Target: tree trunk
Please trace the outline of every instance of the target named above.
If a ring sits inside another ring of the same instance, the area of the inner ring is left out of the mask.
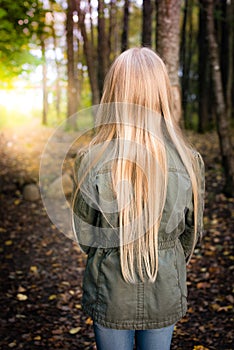
[[[222,160],[226,178],[224,192],[232,197],[234,194],[234,163],[233,150],[231,140],[229,119],[228,119],[223,90],[222,83],[221,71],[219,63],[219,52],[217,43],[215,35],[214,20],[214,5],[213,0],[207,0],[207,26],[209,47],[211,67],[212,67],[212,76],[214,88],[216,107],[217,127],[218,133],[221,152]]]
[[[193,17],[193,6],[194,8],[193,0],[186,0],[185,2],[183,28],[183,32],[181,46],[181,60],[182,76],[181,80],[182,88],[182,105],[184,121],[184,125],[189,128],[193,128],[192,113],[191,107],[188,115],[187,109],[189,100],[190,92],[190,87],[192,79],[191,74],[191,66],[194,49],[197,44],[194,40]],[[193,108],[194,104],[191,104],[192,106]]]
[[[73,18],[73,12],[75,7],[74,0],[68,0],[67,16],[66,27],[67,51],[67,74],[68,78],[67,93],[67,111],[68,125],[73,128],[77,127],[76,126],[76,121],[74,117],[72,119],[68,118],[77,113],[78,107],[78,101],[77,94],[78,94],[76,81],[75,71],[76,73],[74,58],[74,49]]]
[[[97,48],[98,54],[98,82],[100,97],[101,97],[103,89],[103,87],[105,76],[107,72],[109,64],[109,55],[108,42],[106,33],[105,22],[104,10],[105,4],[104,0],[99,0],[98,3],[98,50]]]
[[[123,25],[123,29],[121,39],[121,52],[122,52],[128,49],[128,45],[129,27],[129,0],[125,0],[124,4],[124,8]]]
[[[200,0],[199,24],[198,42],[199,50],[198,75],[199,75],[198,88],[198,99],[199,109],[198,133],[202,133],[206,131],[210,128],[209,121],[209,115],[208,110],[209,102],[209,97],[210,97],[208,93],[209,89],[208,82],[209,77],[208,72],[209,74],[209,68],[208,64],[209,60],[208,56],[207,39],[207,28],[206,21],[205,2],[204,0]]]
[[[91,0],[88,0],[89,8],[90,25],[91,39],[91,43],[92,47],[95,47],[94,38],[94,29],[92,17],[92,7]],[[80,0],[77,0],[78,7],[80,8]]]
[[[80,29],[84,44],[84,53],[85,55],[89,78],[91,87],[92,97],[92,104],[94,105],[99,104],[100,100],[100,97],[98,83],[98,79],[96,61],[96,57],[94,57],[94,47],[92,44],[92,39],[91,37],[91,42],[89,41],[86,29],[85,22],[85,13],[81,10],[80,5],[80,1],[81,0],[77,1],[77,10],[79,18],[78,24]]]
[[[233,50],[234,42],[234,29],[233,25],[234,21],[234,1],[232,0],[231,2],[227,3],[227,14],[226,18],[228,25],[229,30],[228,43],[228,73],[226,87],[226,94],[227,114],[229,119],[231,122],[232,115],[232,111],[234,111],[233,105],[234,99],[233,94],[234,96],[234,91],[233,86],[234,88],[233,70],[234,60],[233,61],[234,49]]]
[[[181,0],[170,0],[166,1],[156,0],[157,21],[156,34],[156,45],[157,51],[163,60],[166,65],[171,83],[172,87],[173,100],[174,104],[174,116],[179,123],[181,116],[181,95],[178,72],[179,68],[179,54],[180,32],[180,18]]]
[[[142,46],[151,47],[152,45],[152,7],[151,0],[143,0],[143,9],[142,28]]]
[[[227,17],[227,4],[226,0],[220,2],[218,9],[220,11],[221,15],[221,19],[219,19],[220,23],[220,42],[218,42],[218,44],[220,48],[220,59],[221,73],[225,103],[226,101],[226,93],[228,77],[229,71],[228,73],[229,63],[229,35],[230,35],[228,22]]]
[[[77,109],[78,109],[80,102],[81,95],[80,93],[82,89],[83,77],[83,69],[81,68],[78,69],[81,58],[82,43],[80,41],[79,35],[78,24],[76,23],[74,23],[74,68],[74,73],[75,83],[77,91],[77,102],[76,100],[77,105]]]
[[[118,28],[117,15],[117,11],[116,0],[111,0],[110,3],[109,25],[108,44],[109,42],[110,58],[112,62],[116,57],[118,54]]]
[[[42,119],[42,123],[43,125],[47,125],[48,103],[48,99],[47,80],[47,70],[46,57],[45,53],[46,51],[45,46],[45,42],[43,36],[41,39],[42,61],[43,59],[42,74],[42,79],[43,97],[43,104]]]
[[[188,86],[189,77],[188,74],[188,68],[189,70],[188,64],[187,55],[190,55],[189,49],[191,46],[187,44],[187,27],[189,8],[189,0],[185,0],[184,5],[184,14],[182,28],[182,33],[180,49],[181,66],[182,74],[181,81],[182,89],[181,94],[182,92],[182,109],[184,124],[187,127],[189,127],[189,123],[187,115],[187,111],[188,93],[189,95]]]
[[[116,3],[115,6],[115,18],[113,20],[114,23],[113,24],[114,28],[113,33],[113,41],[112,45],[113,45],[112,51],[113,55],[113,59],[114,59],[119,55],[120,47],[121,44],[119,35],[120,31],[120,26],[118,18],[118,9]]]
[[[213,82],[212,77],[212,68],[209,62],[208,69],[208,75],[207,94],[207,101],[208,115],[209,123],[208,121],[209,127],[208,131],[209,130],[212,129],[216,127],[216,105],[215,107],[214,103],[210,103],[210,101],[214,101],[215,99]],[[209,60],[209,50],[208,53],[207,57]],[[207,43],[208,45],[208,42]]]
[[[187,99],[186,82],[188,78],[185,74],[186,66],[186,62],[187,42],[187,35],[186,30],[187,26],[188,8],[188,1],[190,0],[185,0],[184,4],[183,15],[182,31],[180,49],[180,56],[182,75],[181,79],[182,91],[182,106],[185,123],[186,125],[186,115]]]
[[[53,41],[54,51],[55,58],[56,72],[56,80],[55,87],[56,85],[55,100],[55,107],[56,111],[57,119],[59,122],[61,115],[61,96],[60,77],[60,64],[59,60],[57,56],[57,51],[56,51],[58,46],[57,43],[57,39],[55,29],[55,20],[54,15],[52,16],[53,20],[51,28]]]

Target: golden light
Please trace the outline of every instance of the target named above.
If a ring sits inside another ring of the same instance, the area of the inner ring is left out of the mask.
[[[24,89],[16,88],[18,89],[8,90],[0,90],[0,106],[4,107],[6,111],[12,111],[19,112],[22,114],[27,114],[27,115],[37,108],[41,108],[41,90],[37,91],[34,90],[36,89]]]

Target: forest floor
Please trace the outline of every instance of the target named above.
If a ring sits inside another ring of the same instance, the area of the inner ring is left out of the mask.
[[[92,322],[81,310],[82,279],[85,263],[85,257],[74,242],[61,233],[53,224],[48,217],[41,200],[30,202],[23,199],[22,188],[24,182],[38,181],[38,170],[41,152],[52,130],[33,123],[26,128],[0,129],[0,252],[1,260],[0,283],[0,350],[14,349],[33,350],[39,349],[52,350],[58,349],[63,350],[95,349]],[[176,325],[171,350],[207,350],[233,349],[233,259],[234,199],[226,197],[222,191],[224,181],[220,163],[218,140],[215,132],[202,135],[189,133],[188,137],[203,156],[206,166],[206,187],[205,232],[202,240],[197,247],[188,269],[189,304],[187,315]]]

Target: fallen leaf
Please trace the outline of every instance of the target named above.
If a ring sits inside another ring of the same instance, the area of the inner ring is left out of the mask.
[[[234,297],[230,294],[226,296],[226,298],[230,303],[234,304]]]
[[[81,329],[81,327],[75,327],[77,328],[73,328],[69,330],[70,335],[71,334],[75,334],[78,333]]]
[[[16,346],[17,345],[16,341],[9,343],[8,346],[10,348],[12,348]]]
[[[219,312],[222,311],[228,312],[226,311],[231,310],[233,309],[233,306],[231,305],[226,305],[228,306],[223,306],[218,309]]]
[[[20,301],[24,301],[28,299],[27,295],[20,293],[17,294],[17,299]]]
[[[92,325],[93,323],[92,319],[90,317],[84,322],[88,325]]]
[[[37,273],[38,271],[38,270],[37,266],[31,266],[30,268],[30,272]]]
[[[54,329],[56,330],[52,330],[52,334],[56,335],[60,335],[63,334],[63,330],[61,329]]]
[[[36,336],[32,339],[38,341],[42,339],[40,335]]]
[[[24,287],[20,286],[18,288],[18,292],[21,293],[25,292],[26,290]]]
[[[206,282],[201,282],[197,283],[196,287],[199,289],[203,289],[210,288],[211,284],[210,286],[210,283]]]
[[[212,310],[217,311],[220,309],[220,305],[216,303],[212,304],[210,306]]]

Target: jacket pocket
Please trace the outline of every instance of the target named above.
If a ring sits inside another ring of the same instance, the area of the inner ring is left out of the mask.
[[[186,290],[186,276],[180,270],[185,264],[184,254],[182,250],[179,253],[180,257],[178,259],[177,245],[177,241],[175,246],[171,248],[159,250],[159,269],[155,283],[146,283],[145,290],[148,296],[145,300],[145,314],[146,318],[151,319],[160,323],[181,317],[184,313],[187,307]]]
[[[100,271],[103,259],[105,258],[105,253],[103,249],[93,249],[88,256],[85,270],[83,280],[83,292],[82,303],[85,308],[91,309],[94,311],[99,311],[98,294],[98,290],[100,275]]]

